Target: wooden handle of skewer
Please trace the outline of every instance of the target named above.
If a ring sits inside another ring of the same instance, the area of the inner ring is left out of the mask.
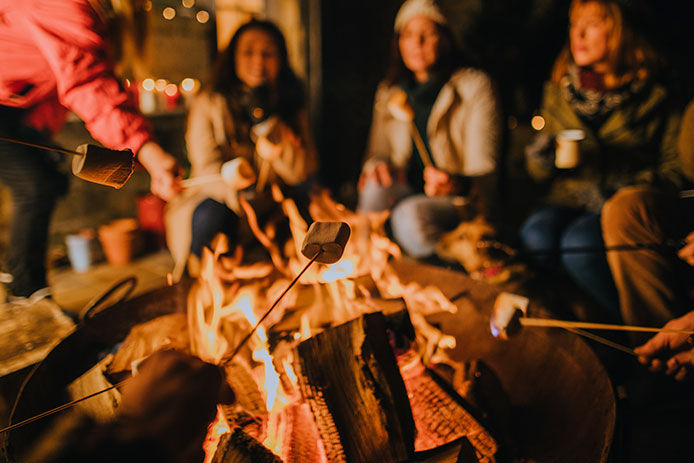
[[[415,146],[424,165],[425,166],[434,166],[433,162],[427,150],[423,140],[413,120],[410,120],[410,130]]]
[[[259,192],[263,191],[269,175],[271,165],[269,161],[263,159],[258,176],[258,179],[256,183],[256,191]]]
[[[521,317],[519,320],[522,326],[553,327],[603,330],[640,332],[660,332],[675,333],[693,335],[694,330],[679,330],[660,328],[625,325],[609,324],[569,321],[539,318]]]
[[[67,150],[61,148],[44,145],[29,142],[0,136],[0,141],[4,141],[6,142],[28,146],[40,149],[50,151],[54,151],[63,154],[75,156],[84,156],[84,154],[78,152]]]
[[[182,187],[186,188],[216,181],[221,179],[221,174],[211,174],[207,175],[198,177],[194,177],[182,180],[180,183]]]

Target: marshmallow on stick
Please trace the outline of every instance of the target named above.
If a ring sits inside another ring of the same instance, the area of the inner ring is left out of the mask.
[[[409,123],[410,132],[418,152],[422,161],[425,166],[432,166],[434,165],[422,138],[414,122],[414,112],[407,100],[407,94],[401,90],[395,92],[388,101],[387,106],[388,111],[392,114],[394,118]]]
[[[344,222],[314,222],[310,226],[303,242],[301,251],[304,256],[311,259],[320,251],[322,251],[316,259],[317,262],[328,264],[334,263],[340,260],[351,233],[350,227]]]
[[[256,179],[256,175],[250,163],[244,157],[238,157],[234,159],[226,162],[222,166],[219,174],[215,174],[195,177],[181,181],[183,187],[190,187],[203,184],[215,182],[222,180],[229,186],[237,190],[245,189],[254,183]]]

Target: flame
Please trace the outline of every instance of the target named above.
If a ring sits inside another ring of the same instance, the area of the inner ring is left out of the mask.
[[[300,322],[300,332],[296,334],[298,334],[298,339],[303,341],[311,337],[311,330],[309,318],[308,314],[304,313],[301,317]]]
[[[334,282],[338,280],[346,278],[354,274],[355,266],[353,260],[346,258],[344,258],[339,261],[335,263],[329,265],[328,269],[323,272],[321,276],[324,281],[328,283]]]
[[[282,195],[276,185],[272,185],[273,199],[280,204],[289,221],[291,239],[284,243],[277,242],[278,232],[272,223],[261,226],[250,203],[242,199],[240,203],[253,233],[270,255],[272,270],[251,274],[241,271],[242,254],[238,251],[235,257],[224,256],[230,249],[225,239],[215,239],[211,248],[203,251],[199,281],[191,289],[188,301],[188,316],[192,352],[204,360],[218,364],[256,324],[262,311],[283,291],[290,280],[302,270],[308,261],[301,253],[301,246],[308,228],[295,203]],[[411,313],[411,318],[417,332],[426,339],[428,353],[455,346],[455,339],[442,333],[427,322],[424,315],[442,311],[454,312],[457,308],[436,287],[423,287],[415,283],[404,284],[388,261],[401,256],[399,247],[386,236],[384,226],[388,213],[356,214],[330,198],[326,191],[313,197],[309,208],[313,220],[344,221],[350,225],[352,234],[340,261],[328,266],[316,264],[302,275],[299,285],[313,285],[316,297],[309,308],[322,316],[311,317],[307,310],[301,316],[299,332],[294,334],[294,341],[307,340],[312,334],[311,321],[322,327],[326,306],[331,308],[329,323],[339,324],[374,308],[360,301],[357,294],[367,299],[371,297],[372,286],[358,284],[356,278],[369,275],[375,283],[380,298],[404,298]],[[267,329],[282,318],[282,310],[297,307],[299,291],[287,294],[275,312],[257,328],[238,360],[247,366],[254,381],[263,390],[267,414],[262,416],[264,435],[258,437],[268,449],[278,455],[288,451],[282,447],[291,432],[297,432],[286,412],[300,399],[296,386],[298,381],[290,359],[273,344],[274,352],[270,350]],[[230,429],[219,408],[217,418],[210,427],[205,445],[206,463],[211,461],[220,435]],[[227,341],[222,331],[232,337]]]
[[[211,463],[218,445],[220,437],[224,434],[230,432],[230,429],[220,406],[217,406],[217,414],[214,421],[208,426],[208,431],[204,442],[203,443],[203,448],[205,455],[203,463]]]
[[[190,289],[188,312],[192,351],[202,359],[211,363],[219,363],[228,347],[228,343],[224,337],[218,335],[222,319],[222,307],[225,295],[224,286],[215,271],[216,254],[205,247],[202,257],[202,266],[198,286]]]

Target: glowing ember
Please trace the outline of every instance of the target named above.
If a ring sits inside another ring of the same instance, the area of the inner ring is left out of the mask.
[[[218,405],[216,419],[208,426],[208,430],[205,441],[203,443],[203,449],[205,453],[205,458],[203,463],[211,463],[220,438],[225,433],[230,432],[230,429],[220,407]]]

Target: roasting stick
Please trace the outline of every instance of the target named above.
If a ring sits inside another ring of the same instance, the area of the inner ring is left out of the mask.
[[[69,408],[81,402],[113,389],[120,387],[126,383],[130,378],[129,378],[99,391],[78,399],[72,401],[47,411],[21,421],[1,429],[0,430],[0,434],[11,431],[18,428]]]
[[[518,251],[503,243],[491,240],[480,240],[477,244],[477,248],[491,248],[498,249],[512,257],[517,255],[523,257],[565,254],[582,253],[599,253],[610,252],[633,251],[652,250],[658,252],[662,252],[666,250],[676,250],[687,244],[685,240],[667,240],[660,242],[649,242],[626,244],[619,244],[607,246],[573,246],[554,248],[522,250]]]
[[[307,257],[312,256],[310,260],[265,313],[253,328],[237,346],[231,354],[222,359],[220,365],[225,365],[232,361],[262,323],[277,306],[280,301],[315,261],[330,264],[337,262],[341,257],[351,232],[349,226],[343,222],[314,222],[309,229],[302,245],[302,254]],[[38,420],[69,408],[81,402],[123,385],[131,378],[128,378],[116,384],[84,397],[72,401],[4,428],[0,429],[0,434],[7,432]]]
[[[638,356],[632,349],[584,330],[585,329],[638,332],[662,332],[686,334],[691,338],[694,334],[693,330],[680,330],[639,326],[582,322],[540,318],[525,317],[530,299],[513,294],[503,292],[498,295],[493,307],[490,322],[492,334],[503,339],[507,339],[517,333],[521,326],[562,328],[574,333],[601,343],[631,355]]]
[[[634,356],[639,356],[634,351],[634,350],[621,344],[612,341],[605,338],[583,330],[579,329],[569,328],[564,328],[568,331],[606,345],[615,349]]]
[[[524,326],[545,327],[557,327],[569,329],[571,328],[600,330],[617,331],[642,332],[649,332],[656,333],[661,332],[694,335],[694,330],[682,330],[659,328],[628,325],[608,324],[586,322],[570,321],[550,319],[525,317],[519,319],[520,324]]]
[[[25,141],[4,137],[0,136],[0,141],[3,141],[27,146],[44,150],[53,151],[63,154],[77,156],[83,156],[85,154],[74,151],[72,151],[61,148],[45,145],[37,144]]]
[[[120,150],[115,150],[91,144],[83,144],[78,146],[75,151],[67,150],[61,148],[33,143],[6,137],[0,137],[0,141],[12,143],[74,156],[72,160],[72,173],[79,178],[90,182],[113,187],[119,189],[125,184],[132,174],[134,169],[134,154],[130,149]]]
[[[279,297],[275,301],[246,336],[241,341],[230,355],[224,357],[221,362],[221,365],[226,365],[231,362],[241,349],[249,340],[262,323],[276,307],[281,300],[286,294],[296,283],[309,267],[315,262],[318,257],[322,254],[323,250],[319,249],[317,253],[313,257],[285,289]]]
[[[414,121],[414,113],[412,108],[407,101],[407,94],[403,91],[395,93],[390,99],[386,106],[388,110],[394,118],[409,124],[409,130],[415,144],[416,148],[424,166],[434,166],[432,159],[418,130]]]
[[[312,256],[310,260],[265,313],[248,334],[244,337],[231,354],[222,359],[221,364],[226,365],[231,362],[249,340],[262,323],[276,307],[289,290],[297,283],[300,278],[315,261],[323,263],[335,263],[340,259],[350,235],[349,226],[343,222],[314,222],[309,229],[302,245],[302,253],[305,257]]]

